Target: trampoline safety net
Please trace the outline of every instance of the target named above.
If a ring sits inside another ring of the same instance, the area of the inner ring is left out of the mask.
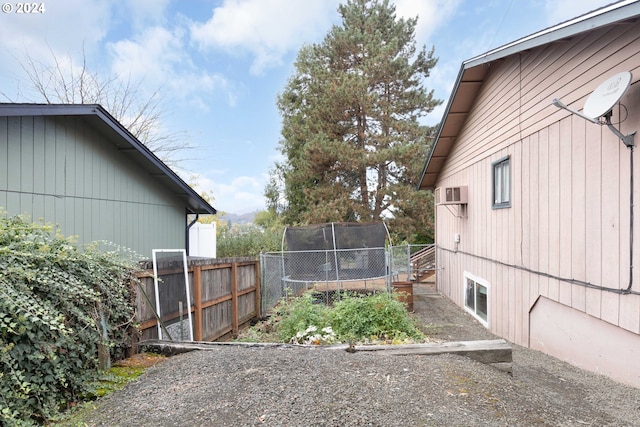
[[[385,242],[388,236],[386,225],[382,223],[328,223],[298,227],[288,227],[285,231],[283,242],[283,246],[286,241],[286,249],[283,247],[283,252],[287,254],[284,269],[285,280],[296,282],[331,281],[348,281],[384,277],[387,273]]]

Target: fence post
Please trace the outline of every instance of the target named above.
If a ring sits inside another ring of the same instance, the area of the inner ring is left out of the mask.
[[[262,316],[261,303],[261,270],[260,268],[261,264],[259,260],[254,261],[255,283],[255,308],[257,317],[259,320]]]
[[[260,304],[259,309],[260,313],[260,317],[262,317],[262,313],[267,311],[270,307],[263,307],[264,301],[270,301],[269,295],[265,295],[265,298],[263,298],[262,292],[262,278],[266,278],[266,255],[261,252],[260,254],[258,267],[259,269],[259,273],[261,286],[259,298],[260,298]],[[264,289],[265,289],[265,292],[268,291],[271,284],[270,280]]]
[[[232,333],[236,336],[239,330],[239,326],[238,299],[238,285],[237,262],[233,261],[231,265],[231,281],[232,303]]]
[[[194,312],[194,337],[195,341],[203,341],[203,334],[202,301],[202,281],[201,266],[197,265],[193,267],[193,286]]]
[[[407,244],[406,254],[407,266],[407,281],[412,281],[411,276],[413,272],[412,270],[411,255],[411,248],[409,244]]]

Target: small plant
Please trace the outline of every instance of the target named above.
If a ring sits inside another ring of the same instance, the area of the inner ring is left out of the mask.
[[[270,342],[275,343],[280,342],[279,336],[276,332],[277,322],[277,316],[271,316],[258,322],[250,327],[241,331],[235,341],[242,342]]]
[[[304,331],[311,326],[323,328],[329,326],[328,315],[328,309],[325,305],[317,304],[313,297],[310,293],[306,293],[299,297],[282,300],[276,311],[277,325],[276,329],[280,338],[281,342],[290,342],[300,331]]]
[[[318,345],[325,345],[337,343],[337,337],[333,329],[329,326],[322,328],[318,333],[318,328],[312,324],[304,331],[300,331],[291,339],[290,343],[295,344]]]
[[[345,295],[335,304],[333,309],[330,313],[330,323],[341,341],[382,340],[423,340],[424,336],[417,327],[402,303],[393,295],[386,293],[379,293],[363,297],[353,295]]]
[[[100,372],[99,377],[90,383],[89,389],[84,397],[86,401],[102,397],[122,388],[124,385],[140,376],[144,371],[143,367],[114,366],[105,371]]]

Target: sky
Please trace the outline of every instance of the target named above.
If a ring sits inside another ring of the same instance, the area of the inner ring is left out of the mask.
[[[50,0],[36,3],[35,13],[18,13],[21,5],[34,3],[4,2],[0,14],[0,102],[44,102],[32,89],[22,67],[28,57],[48,67],[55,60],[77,66],[85,59],[88,68],[105,77],[114,76],[139,84],[141,98],[146,99],[156,92],[162,101],[161,133],[182,135],[185,144],[194,147],[180,152],[177,173],[199,191],[213,195],[212,205],[221,212],[242,214],[265,209],[264,189],[271,169],[281,156],[278,149],[282,121],[276,103],[288,80],[295,73],[294,62],[300,48],[307,44],[321,43],[333,25],[341,25],[338,6],[343,0]],[[398,17],[417,17],[416,42],[418,46],[434,47],[438,62],[423,85],[444,103],[422,120],[424,124],[435,125],[439,123],[463,61],[515,40],[608,4],[614,0],[392,0]]]

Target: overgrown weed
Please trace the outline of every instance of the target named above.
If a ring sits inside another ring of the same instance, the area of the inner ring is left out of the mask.
[[[403,343],[424,341],[425,337],[419,329],[414,319],[395,295],[383,292],[364,296],[358,293],[342,292],[339,299],[331,307],[319,302],[311,290],[298,297],[291,297],[281,300],[270,317],[246,330],[239,335],[236,341],[329,344],[336,342],[348,343]]]

